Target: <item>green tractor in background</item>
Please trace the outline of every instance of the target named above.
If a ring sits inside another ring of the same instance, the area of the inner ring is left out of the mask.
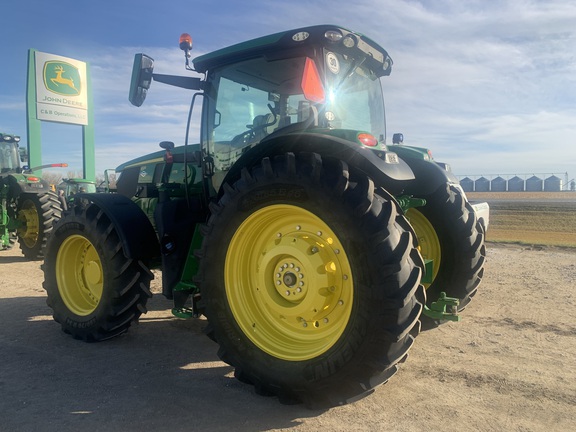
[[[47,302],[64,331],[86,342],[102,341],[124,333],[145,311],[153,269],[161,269],[163,294],[174,301],[173,315],[186,318],[206,316],[208,336],[219,344],[218,357],[234,367],[237,379],[253,385],[258,393],[277,395],[282,402],[302,402],[313,408],[344,404],[365,396],[390,378],[405,359],[420,329],[456,319],[475,293],[483,273],[485,257],[484,235],[488,220],[487,204],[471,205],[448,166],[434,162],[428,151],[400,145],[387,146],[381,78],[390,74],[392,62],[386,50],[366,36],[335,26],[314,26],[262,37],[195,58],[190,67],[191,38],[186,33],[180,38],[187,69],[202,74],[202,78],[154,74],[152,57],[136,54],[129,99],[136,107],[142,105],[153,80],[193,91],[184,146],[163,140],[160,151],[120,165],[115,194],[79,194],[50,237],[44,267]],[[200,143],[188,145],[190,119],[201,98]]]
[[[56,187],[56,191],[63,205],[64,210],[67,210],[68,206],[72,205],[75,195],[81,193],[96,193],[97,189],[96,182],[81,178],[65,178]]]
[[[20,137],[15,135],[0,133],[0,245],[1,249],[11,248],[15,242],[19,242],[23,255],[30,260],[37,260],[43,258],[47,238],[53,228],[53,223],[60,218],[62,209],[61,204],[56,194],[50,189],[50,185],[39,177],[33,174],[34,170],[50,167],[59,167],[68,166],[64,164],[52,164],[30,169],[21,166],[21,154],[19,146]]]

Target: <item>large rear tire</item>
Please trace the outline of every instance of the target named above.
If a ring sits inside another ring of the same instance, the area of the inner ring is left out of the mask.
[[[398,363],[404,360],[419,330],[419,318],[425,299],[424,289],[420,284],[423,262],[415,244],[411,228],[391,197],[384,198],[374,193],[374,184],[366,176],[349,170],[344,162],[333,159],[321,159],[318,154],[288,154],[272,159],[264,158],[256,169],[242,171],[242,178],[231,185],[224,185],[225,192],[217,205],[213,205],[201,250],[200,279],[211,334],[220,346],[218,354],[222,360],[235,367],[235,375],[240,380],[254,385],[258,393],[277,395],[281,401],[301,401],[311,408],[321,408],[348,403],[368,394],[394,374]]]
[[[431,195],[420,197],[426,199],[426,206],[409,209],[406,214],[417,235],[419,247],[424,258],[434,260],[434,272],[432,276],[432,282],[426,285],[428,303],[438,300],[441,292],[459,300],[458,310],[461,311],[468,305],[475,294],[483,276],[485,257],[484,228],[478,220],[471,206],[459,188],[447,183]],[[426,330],[436,327],[448,321],[433,319],[423,315],[422,320],[422,328]]]
[[[47,304],[53,311],[53,317],[61,326],[63,331],[70,334],[75,338],[90,342],[105,340],[126,332],[132,323],[136,322],[142,313],[146,313],[146,303],[151,294],[149,287],[153,275],[141,260],[127,259],[124,253],[125,247],[110,219],[95,203],[87,206],[77,205],[61,219],[47,245],[45,262],[43,267],[45,276],[44,285],[48,295]]]
[[[61,206],[57,196],[54,192],[49,191],[41,194],[29,193],[22,193],[18,199],[17,210],[17,216],[22,226],[17,230],[18,239],[23,255],[30,260],[39,260],[43,258],[47,240],[53,229],[53,225],[61,216]]]

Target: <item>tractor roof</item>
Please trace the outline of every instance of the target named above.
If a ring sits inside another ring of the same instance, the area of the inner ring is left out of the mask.
[[[213,68],[265,55],[275,56],[274,55],[286,56],[286,52],[296,55],[304,55],[319,46],[325,46],[336,51],[344,51],[348,49],[342,44],[342,40],[349,35],[355,40],[355,46],[377,62],[384,65],[384,75],[388,75],[390,71],[391,61],[386,50],[375,42],[363,35],[335,25],[318,25],[281,32],[240,43],[197,57],[193,61],[195,70],[202,73]],[[329,40],[326,35],[330,31],[338,32],[343,36],[337,40]]]

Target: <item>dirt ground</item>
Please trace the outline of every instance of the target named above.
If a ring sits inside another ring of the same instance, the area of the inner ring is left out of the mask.
[[[281,405],[276,399],[256,395],[251,387],[234,380],[231,368],[218,360],[215,344],[202,334],[203,320],[184,321],[172,317],[169,311],[171,304],[160,295],[154,296],[149,305],[150,311],[126,335],[107,342],[88,344],[74,340],[60,331],[45,303],[40,262],[25,262],[17,249],[0,253],[0,430],[6,431],[254,431],[568,431],[576,428],[576,250],[489,245],[484,280],[478,293],[459,323],[452,323],[420,335],[398,374],[373,394],[353,404],[324,411],[310,411],[300,406]]]

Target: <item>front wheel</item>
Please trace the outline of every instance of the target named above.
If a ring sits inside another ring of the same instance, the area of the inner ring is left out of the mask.
[[[237,379],[253,384],[259,393],[274,394],[284,401],[302,401],[309,407],[326,407],[347,403],[372,392],[376,386],[388,380],[397,369],[397,364],[405,358],[419,330],[419,318],[424,302],[423,289],[419,283],[422,271],[422,263],[409,226],[393,200],[376,195],[371,179],[349,169],[343,161],[323,158],[315,154],[288,154],[272,159],[266,158],[251,171],[244,169],[242,177],[231,186],[227,185],[218,205],[213,205],[201,251],[201,288],[212,335],[220,345],[219,358],[235,367]]]
[[[420,197],[426,199],[426,206],[409,209],[406,214],[418,237],[418,242],[423,258],[434,260],[434,269],[431,283],[426,284],[428,304],[439,299],[441,292],[459,300],[458,310],[461,311],[468,305],[475,294],[482,278],[486,254],[484,239],[484,228],[477,218],[473,209],[459,188],[450,184],[445,184],[431,195]],[[429,318],[424,315],[422,321],[423,329],[430,329],[448,321]]]
[[[61,324],[62,330],[75,338],[90,342],[105,340],[123,333],[146,311],[146,303],[151,294],[149,286],[153,276],[144,263],[138,260],[126,258],[124,252],[126,246],[122,242],[112,222],[95,203],[87,206],[77,205],[59,222],[47,245],[45,262],[43,267],[45,276],[44,287],[47,292],[47,304],[53,311],[54,320]]]

